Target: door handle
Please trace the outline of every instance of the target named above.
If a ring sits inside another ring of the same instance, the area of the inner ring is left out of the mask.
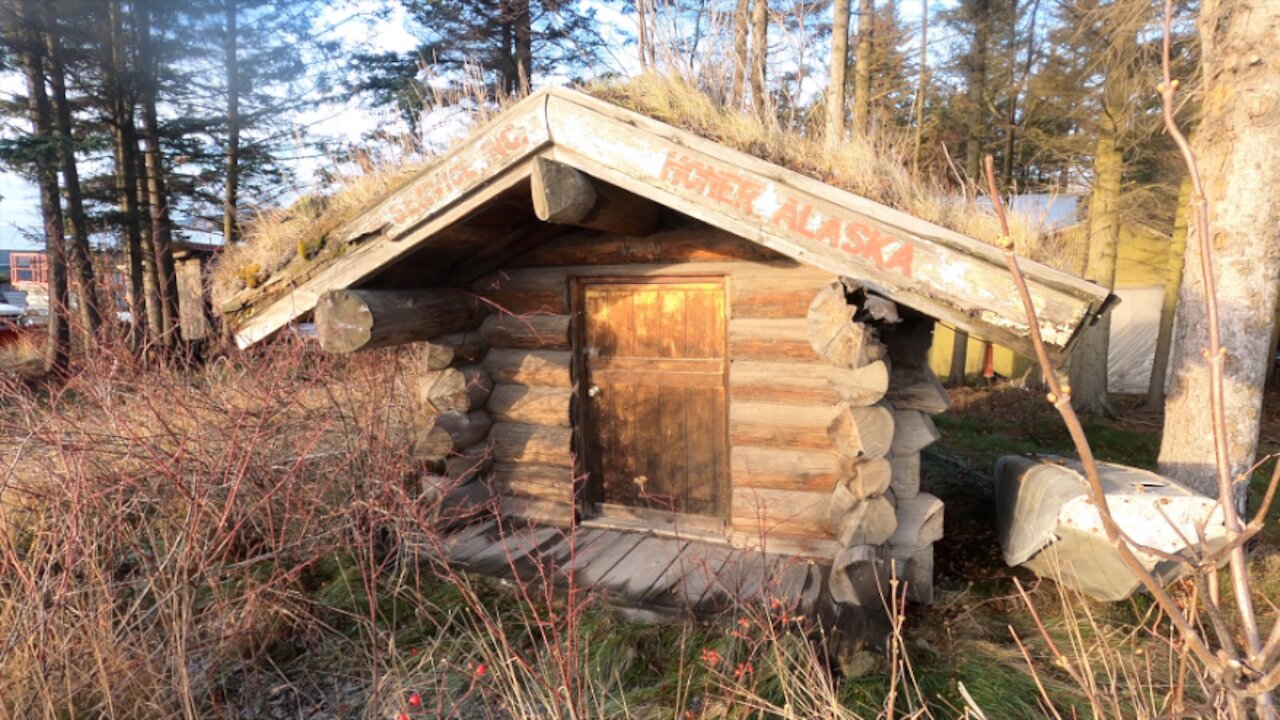
[[[587,392],[589,398],[595,398],[600,395],[601,391],[600,387],[596,385],[591,385]]]

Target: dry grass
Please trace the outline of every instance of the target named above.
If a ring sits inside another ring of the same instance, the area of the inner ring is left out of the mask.
[[[423,137],[404,135],[386,140],[378,156],[357,150],[352,161],[331,171],[338,179],[332,192],[303,196],[287,208],[261,208],[245,227],[242,242],[227,247],[220,255],[209,278],[215,307],[227,309],[250,302],[269,291],[264,287],[288,278],[296,278],[341,256],[347,248],[343,242],[330,242],[330,235],[430,168],[433,162],[467,137],[465,130],[488,121],[520,98],[503,95],[493,96],[479,68],[468,68],[460,85],[446,85],[425,81],[430,95],[422,99]]]
[[[599,83],[584,88],[589,94],[869,199],[980,240],[994,243],[1000,233],[993,214],[972,204],[973,193],[946,186],[939,179],[916,175],[909,170],[910,142],[885,131],[871,139],[855,134],[829,149],[820,131],[783,125],[773,115],[763,119],[716,101],[714,97],[679,76],[647,73],[622,83]],[[1011,217],[1011,230],[1018,253],[1052,266],[1063,253],[1028,218]]]
[[[907,162],[908,144],[883,131],[874,140],[855,135],[829,150],[820,136],[804,127],[788,127],[772,117],[766,120],[725,105],[679,76],[648,73],[624,82],[604,82],[585,86],[584,91],[597,97],[977,239],[994,243],[1000,232],[992,215],[972,202],[973,194],[912,173]],[[225,249],[211,275],[215,305],[231,310],[269,292],[263,287],[296,277],[343,254],[344,244],[328,241],[332,233],[429,168],[432,161],[457,143],[425,145],[413,138],[402,138],[392,160],[358,161],[332,194],[304,197],[285,210],[263,209],[246,229],[243,242]],[[490,98],[478,79],[452,92],[441,91],[424,102],[424,115],[444,114],[453,128],[475,126],[493,118],[518,98]],[[1026,218],[1012,217],[1012,233],[1018,253],[1058,268],[1074,256],[1059,245],[1068,238],[1046,236]]]

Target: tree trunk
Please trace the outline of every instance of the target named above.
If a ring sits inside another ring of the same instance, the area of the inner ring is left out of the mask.
[[[60,162],[66,200],[66,219],[72,238],[69,257],[79,288],[80,321],[84,332],[91,338],[95,337],[101,324],[101,312],[91,255],[87,220],[84,210],[75,151],[75,143],[71,113],[67,95],[60,29],[51,6],[44,7],[44,40],[49,63],[49,81],[53,93],[52,102]]]
[[[1090,197],[1088,255],[1085,278],[1109,289],[1114,287],[1119,234],[1119,204],[1124,159],[1117,145],[1118,130],[1115,119],[1103,108],[1094,162],[1094,184]],[[1079,413],[1092,414],[1110,413],[1111,409],[1107,397],[1107,366],[1109,345],[1110,317],[1109,313],[1085,329],[1070,359],[1070,382],[1073,406]]]
[[[752,48],[753,52],[751,74],[752,102],[757,114],[764,118],[768,110],[768,106],[766,90],[766,76],[768,45],[768,0],[753,0],[752,19]]]
[[[135,351],[142,350],[146,341],[147,296],[144,285],[144,256],[138,216],[136,165],[134,155],[137,140],[134,135],[132,106],[124,80],[125,58],[122,13],[119,0],[111,0],[109,5],[110,39],[109,55],[106,60],[113,143],[117,200],[122,217],[123,231],[129,264],[130,344]]]
[[[518,90],[521,95],[530,91],[533,68],[531,16],[529,0],[514,0],[513,5],[514,14],[513,18],[514,26],[515,55]]]
[[[226,103],[227,133],[223,230],[225,243],[230,244],[240,239],[237,215],[239,180],[240,129],[239,104],[239,80],[238,57],[237,0],[224,0],[225,25],[224,32],[224,53],[227,99]]]
[[[1184,257],[1187,243],[1188,212],[1192,189],[1191,177],[1187,176],[1181,181],[1175,220],[1169,251],[1168,266],[1153,364],[1144,408],[1150,411],[1160,410],[1165,400],[1165,390],[1179,290],[1182,282]]]
[[[156,290],[162,326],[161,342],[167,346],[178,339],[178,314],[176,274],[172,250],[172,227],[168,206],[168,194],[165,179],[156,104],[157,84],[157,70],[152,57],[151,22],[151,5],[149,1],[137,3],[138,26],[137,60],[143,127],[146,204],[149,208],[150,232],[156,275]]]
[[[924,114],[928,76],[928,13],[929,7],[928,0],[922,0],[921,15],[921,42],[919,64],[919,76],[914,111],[915,115],[912,160],[912,174],[918,173],[924,122]]]
[[[850,14],[850,0],[836,0],[833,4],[832,47],[830,62],[830,77],[827,107],[827,117],[826,140],[829,147],[835,148],[844,138],[845,129],[846,74],[848,59],[848,49]]]
[[[67,320],[68,300],[63,219],[59,196],[56,147],[48,141],[54,137],[53,119],[45,85],[43,47],[40,36],[38,14],[32,0],[21,0],[16,5],[18,54],[28,85],[27,105],[35,137],[46,141],[38,148],[35,160],[37,182],[39,186],[41,216],[43,221],[48,271],[49,339],[45,351],[46,368],[51,372],[62,373],[67,369],[70,345],[69,325]]]
[[[1213,255],[1210,260],[1216,280],[1221,340],[1228,354],[1223,401],[1228,422],[1227,441],[1230,471],[1237,476],[1254,462],[1260,425],[1263,383],[1269,358],[1265,356],[1275,317],[1280,277],[1280,166],[1274,160],[1276,147],[1280,147],[1280,104],[1280,75],[1269,61],[1257,59],[1260,49],[1272,46],[1280,25],[1280,4],[1267,0],[1205,0],[1199,18],[1205,88],[1202,115],[1194,145],[1203,177]],[[1215,452],[1210,429],[1210,377],[1202,352],[1208,345],[1200,233],[1191,222],[1175,332],[1174,373],[1168,397],[1159,463],[1160,472],[1216,497]]]
[[[734,13],[734,48],[735,60],[730,93],[730,106],[736,108],[742,107],[744,102],[745,82],[749,62],[748,49],[748,29],[750,24],[751,8],[751,0],[738,0]]]
[[[132,160],[134,171],[135,205],[137,215],[136,222],[140,230],[142,259],[146,298],[147,318],[150,341],[153,346],[163,346],[167,341],[155,238],[150,222],[144,222],[143,215],[150,203],[146,185],[148,174],[144,154],[138,150],[138,134],[136,119],[135,99],[131,98],[128,119],[126,149]]]
[[[874,0],[859,0],[858,11],[858,40],[855,51],[854,102],[852,124],[854,132],[865,136],[869,131],[870,93],[871,63],[872,65]]]
[[[982,174],[981,160],[984,130],[987,123],[985,108],[988,52],[991,20],[990,0],[971,0],[970,11],[974,26],[974,35],[967,66],[967,130],[965,172],[970,182],[979,183]]]

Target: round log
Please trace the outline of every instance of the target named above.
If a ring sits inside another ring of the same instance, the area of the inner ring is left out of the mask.
[[[442,370],[450,367],[477,363],[486,356],[487,345],[479,332],[464,332],[449,334],[435,338],[421,347],[422,360],[428,370]]]
[[[834,527],[833,533],[841,546],[847,547],[857,545],[880,545],[887,541],[893,534],[897,527],[897,518],[893,503],[886,496],[882,495],[865,499],[841,517]]]
[[[566,315],[526,315],[522,316],[502,314],[488,316],[481,325],[480,332],[491,347],[515,349],[570,350],[569,337],[570,317]]]
[[[895,434],[894,413],[885,405],[875,405],[867,407],[855,407],[843,406],[827,429],[841,455],[852,458],[877,458],[885,456],[893,445]]]
[[[541,220],[551,223],[573,225],[608,232],[644,236],[657,227],[661,209],[656,203],[612,185],[595,181],[585,174],[561,163],[541,158],[534,165],[531,180],[531,189],[535,214]]]
[[[875,330],[862,323],[854,322],[853,317],[858,308],[847,301],[843,284],[838,281],[821,290],[812,300],[807,313],[808,332],[809,340],[816,353],[835,366],[852,369],[885,358],[886,350],[879,340]]]
[[[846,605],[880,607],[889,592],[887,563],[881,558],[879,548],[869,545],[857,545],[843,549],[834,560],[828,585],[833,601]]]
[[[464,484],[471,481],[487,472],[494,465],[493,448],[487,443],[480,443],[466,448],[456,454],[449,456],[445,461],[445,475],[452,481],[459,484]]]
[[[572,430],[567,428],[539,426],[516,423],[499,422],[494,424],[490,436],[494,449],[494,457],[498,462],[531,463],[569,468],[573,466],[573,457],[571,449],[572,437]]]
[[[415,457],[426,460],[442,460],[454,453],[483,441],[493,424],[487,413],[481,410],[468,413],[457,411],[450,411],[436,416],[432,425],[419,435],[414,450]]]
[[[519,385],[499,384],[494,389],[488,400],[487,409],[494,419],[501,422],[523,423],[533,425],[557,427],[571,427],[570,407],[572,392],[569,388],[533,387]]]
[[[869,406],[879,402],[890,388],[890,372],[885,361],[878,360],[853,369],[838,367],[828,368],[828,381],[835,390],[841,402],[851,406]]]
[[[929,415],[917,410],[898,410],[893,413],[893,435],[891,448],[894,455],[909,455],[918,452],[940,439],[941,435]]]
[[[566,388],[571,387],[571,372],[572,354],[568,351],[508,349],[494,349],[485,356],[483,364],[495,382],[535,386],[559,387]]]
[[[315,310],[317,333],[321,347],[329,352],[346,353],[405,343],[423,341],[446,334],[466,331],[478,327],[485,313],[476,299],[463,291],[449,288],[420,290],[364,290],[350,289],[330,290],[320,297]]]
[[[428,412],[442,413],[454,410],[469,412],[484,406],[493,389],[494,385],[487,371],[481,366],[472,365],[464,367],[430,371],[421,378],[418,384],[418,397],[421,404]]]

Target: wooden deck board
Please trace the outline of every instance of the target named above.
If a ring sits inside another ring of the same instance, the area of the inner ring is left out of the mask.
[[[630,533],[619,534],[599,544],[601,548],[590,561],[575,570],[575,581],[583,585],[598,585],[602,578],[643,540],[645,536]]]
[[[688,611],[701,615],[715,614],[743,603],[761,603],[806,615],[817,602],[830,568],[811,559],[748,549],[736,549],[721,543],[616,528],[582,527],[575,531],[555,527],[501,526],[491,520],[464,527],[444,541],[450,561],[478,573],[529,581],[550,580],[558,585],[605,590],[626,606]]]
[[[493,542],[490,546],[472,556],[466,562],[470,569],[483,574],[510,576],[512,572],[512,565],[549,543],[554,539],[558,529],[550,527],[541,528],[522,528],[509,533]]]
[[[737,551],[723,546],[699,545],[693,547],[693,552],[682,555],[680,559],[684,572],[680,587],[673,593],[677,602],[697,610],[703,600],[715,588],[715,580],[731,557]]]
[[[498,530],[497,523],[491,520],[479,525],[481,529],[464,541],[457,544],[449,550],[448,556],[452,563],[465,564],[477,554],[484,551],[496,542]]]
[[[599,581],[601,585],[628,598],[642,597],[662,576],[675,560],[685,543],[681,541],[667,538],[645,537],[636,547]]]

